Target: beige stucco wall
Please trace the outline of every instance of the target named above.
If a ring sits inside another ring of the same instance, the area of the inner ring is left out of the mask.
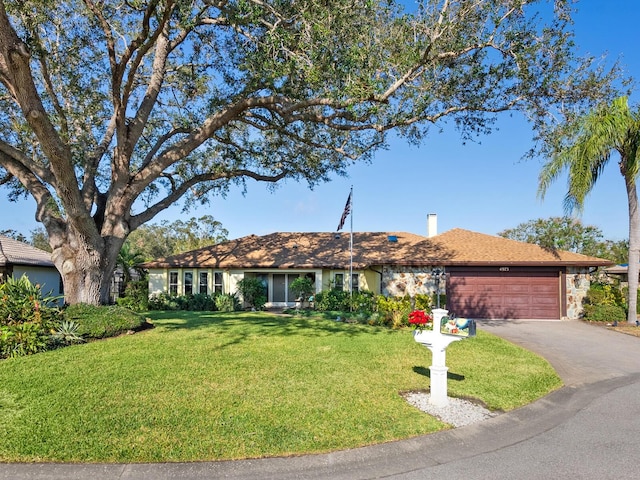
[[[149,295],[157,295],[164,292],[168,291],[167,282],[167,271],[159,269],[149,269],[148,273]]]
[[[382,266],[366,270],[361,273],[361,280],[362,290],[368,290],[377,294],[381,292],[381,273]]]
[[[184,289],[183,285],[185,272],[192,272],[193,276],[193,289],[194,293],[199,291],[200,272],[207,272],[207,291],[212,292],[214,288],[214,272],[222,272],[216,269],[173,268],[171,269],[149,269],[149,295],[151,295],[169,292],[169,272],[178,272],[178,295],[184,294]],[[227,271],[222,271],[223,277],[222,280],[223,293],[228,293],[235,290],[235,283],[237,280]],[[233,290],[229,289],[233,286]]]
[[[354,270],[353,273],[359,275],[359,289],[390,295],[402,295],[402,284],[410,284],[409,292],[412,296],[416,293],[428,293],[421,283],[430,278],[430,270],[427,274],[418,269],[408,269],[398,272],[387,267],[378,266],[364,271]],[[173,269],[149,269],[149,295],[168,293],[169,289],[169,272],[178,272],[178,294],[182,294],[183,290],[184,273],[190,270],[193,274],[194,292],[198,292],[199,282],[199,272],[208,271],[208,292],[213,291],[213,281],[215,269],[171,268]],[[344,274],[345,288],[348,288],[348,282],[349,270],[313,270],[316,276],[316,292],[331,289],[335,273]],[[244,276],[244,270],[223,271],[223,293],[235,293],[237,289],[237,284]],[[284,273],[278,270],[260,272],[265,274],[274,273]],[[409,274],[415,271],[416,279],[412,279]],[[286,273],[305,273],[306,271],[292,271]]]

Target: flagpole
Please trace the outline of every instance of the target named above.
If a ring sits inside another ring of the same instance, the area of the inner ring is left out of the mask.
[[[343,227],[346,220],[347,215],[350,215],[350,237],[349,246],[350,254],[349,275],[348,284],[349,286],[350,300],[352,300],[353,290],[353,207],[352,209],[353,201],[353,186],[351,186],[350,192],[343,212],[339,222],[338,227],[336,231],[339,232]]]
[[[353,205],[353,186],[351,186],[350,194],[351,200],[350,230],[350,265],[349,274],[350,296],[350,309],[352,309],[353,285],[353,210],[354,212]]]

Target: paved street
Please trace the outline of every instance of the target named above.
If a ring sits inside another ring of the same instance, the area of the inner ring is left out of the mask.
[[[506,322],[488,321],[480,323],[480,327],[536,352],[548,359],[563,379],[565,387],[530,405],[480,423],[409,440],[322,455],[229,462],[208,462],[184,464],[111,465],[0,465],[0,480],[64,480],[223,479],[371,479],[384,478],[402,480],[427,479],[636,479],[640,477],[637,463],[640,425],[640,339],[576,322],[530,321]]]

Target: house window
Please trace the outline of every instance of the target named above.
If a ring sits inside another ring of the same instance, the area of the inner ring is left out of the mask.
[[[214,292],[217,293],[222,294],[223,292],[223,276],[222,272],[214,272]]]
[[[265,274],[259,274],[255,277],[259,279],[263,286],[264,291],[263,289],[264,294],[267,299],[268,302],[269,300],[269,275]]]
[[[193,292],[193,273],[191,272],[185,272],[184,275],[184,294],[187,295],[191,295]]]
[[[207,294],[208,292],[208,272],[200,272],[199,275],[199,293],[202,294]]]
[[[178,272],[170,272],[169,275],[169,294],[172,296],[177,296],[178,292]]]
[[[344,274],[340,273],[336,273],[334,276],[334,290],[343,290],[344,288]]]
[[[359,274],[355,273],[357,274],[352,274],[351,284],[352,292],[358,292],[359,290]]]

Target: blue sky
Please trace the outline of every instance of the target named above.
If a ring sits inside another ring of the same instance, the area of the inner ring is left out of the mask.
[[[532,219],[563,215],[563,200],[567,179],[559,178],[542,201],[536,195],[538,174],[543,160],[521,160],[531,144],[532,130],[521,118],[504,115],[498,120],[498,131],[473,143],[463,144],[455,130],[446,126],[443,133],[433,132],[420,147],[412,147],[401,141],[392,142],[389,149],[378,153],[372,164],[357,164],[350,169],[348,178],[338,177],[311,190],[305,184],[285,182],[271,194],[263,184],[249,181],[246,195],[235,189],[225,198],[216,198],[207,206],[183,212],[180,206],[174,206],[156,217],[152,222],[211,215],[228,229],[230,239],[250,234],[264,234],[276,231],[335,231],[352,185],[354,190],[353,207],[353,231],[404,231],[426,235],[426,218],[429,213],[438,214],[438,233],[454,228],[462,228],[492,235]],[[578,12],[575,18],[576,42],[581,53],[598,56],[606,53],[610,60],[620,58],[628,74],[640,80],[640,33],[640,2],[636,0],[582,0],[577,3]],[[587,201],[581,217],[582,223],[600,228],[607,239],[620,240],[628,237],[628,212],[624,183],[613,158]],[[39,225],[35,220],[35,202],[31,199],[15,203],[8,202],[5,190],[0,197],[0,230],[13,229],[26,235]],[[640,90],[630,98],[633,105],[640,103]]]

